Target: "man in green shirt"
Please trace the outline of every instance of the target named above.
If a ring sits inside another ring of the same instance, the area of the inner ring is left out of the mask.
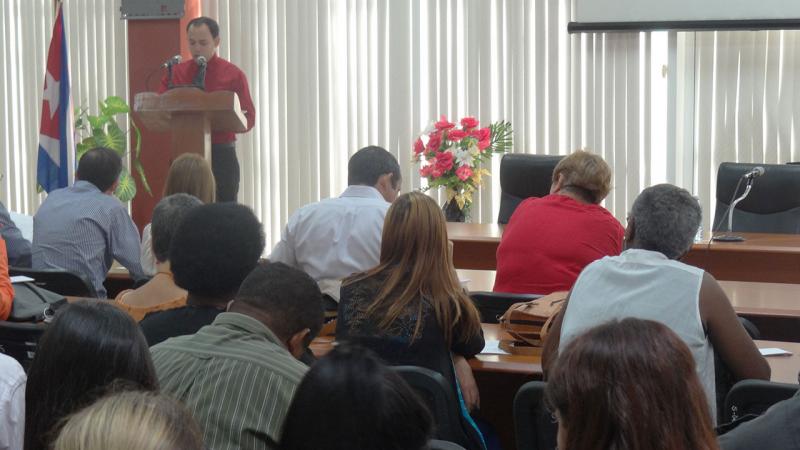
[[[180,400],[188,407],[203,430],[207,448],[215,450],[238,449],[277,449],[283,422],[295,391],[308,368],[296,359],[302,355],[313,337],[320,331],[323,320],[322,296],[316,283],[305,273],[280,263],[262,263],[249,274],[226,312],[219,315],[212,324],[201,328],[196,334],[173,338],[151,348],[154,363],[162,391]]]

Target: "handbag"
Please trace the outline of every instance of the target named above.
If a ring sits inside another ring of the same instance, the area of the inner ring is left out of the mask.
[[[559,291],[528,302],[515,303],[504,313],[499,322],[502,329],[512,336],[517,342],[501,342],[501,348],[516,354],[532,354],[531,348],[525,351],[524,347],[542,347],[546,339],[553,321],[563,307],[568,294],[568,291]]]
[[[63,296],[54,292],[41,288],[31,282],[13,283],[15,295],[8,321],[21,322],[31,322],[49,321],[54,315],[56,310],[67,302],[67,299]]]

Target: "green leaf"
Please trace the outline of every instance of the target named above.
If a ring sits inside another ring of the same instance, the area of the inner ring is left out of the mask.
[[[144,172],[144,168],[140,160],[136,159],[132,163],[141,181],[144,188],[149,195],[152,196],[152,192],[150,187],[148,183]]]
[[[109,96],[100,106],[101,114],[108,117],[112,117],[117,114],[130,113],[130,108],[128,104],[121,98],[117,96]]]
[[[126,135],[115,121],[111,121],[108,125],[108,132],[98,138],[98,143],[102,146],[116,151],[121,157],[124,156],[126,147]]]
[[[114,194],[121,202],[125,203],[131,201],[135,196],[137,191],[135,183],[127,169],[123,168],[122,172],[120,175],[118,186]]]
[[[77,144],[76,149],[76,161],[79,161],[84,154],[89,150],[93,148],[97,147],[95,139],[93,137],[89,137]]]
[[[491,139],[490,144],[491,152],[504,153],[511,149],[513,145],[513,130],[510,122],[505,121],[502,121],[491,124],[489,127],[491,132]]]

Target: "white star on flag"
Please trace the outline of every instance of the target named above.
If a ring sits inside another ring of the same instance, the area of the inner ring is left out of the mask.
[[[48,102],[50,111],[51,119],[52,120],[55,114],[58,109],[59,103],[59,87],[60,83],[54,79],[49,70],[46,75],[46,84],[43,97],[44,101]]]

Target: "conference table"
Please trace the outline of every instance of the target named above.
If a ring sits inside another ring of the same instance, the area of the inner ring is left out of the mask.
[[[514,450],[513,419],[512,408],[514,395],[523,384],[529,381],[542,379],[541,355],[538,351],[532,355],[518,355],[491,353],[495,350],[487,350],[469,361],[471,366],[481,395],[481,407],[477,415],[491,423],[498,433],[505,450]],[[755,342],[759,348],[778,348],[791,352],[791,355],[766,357],[772,372],[771,381],[797,384],[800,367],[800,343],[781,342],[760,340]],[[481,324],[487,344],[487,348],[496,348],[496,341],[511,338],[496,324]],[[316,356],[322,356],[332,349],[335,339],[331,335],[315,338],[310,347]]]
[[[742,242],[726,242],[710,241],[710,235],[706,234],[705,239],[694,244],[689,252],[682,258],[683,262],[702,268],[720,280],[751,281],[779,283],[800,283],[800,235],[788,234],[746,233],[737,233],[747,239]],[[503,225],[493,224],[447,223],[448,237],[453,243],[453,257],[456,268],[463,269],[496,269],[496,251],[502,236]]]

